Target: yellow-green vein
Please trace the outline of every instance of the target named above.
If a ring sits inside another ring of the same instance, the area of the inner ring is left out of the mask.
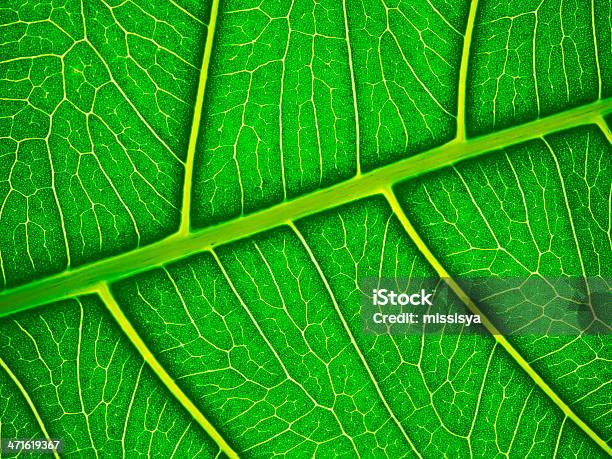
[[[434,269],[440,278],[444,280],[451,289],[468,308],[471,312],[480,316],[484,326],[493,336],[497,343],[499,343],[536,384],[562,411],[568,417],[608,454],[612,455],[612,448],[587,425],[559,396],[533,368],[513,345],[503,335],[449,274],[420,237],[405,214],[391,189],[386,189],[384,193],[393,211],[398,218],[406,232],[429,263]]]
[[[470,6],[469,14],[465,32],[460,67],[458,87],[457,125],[457,133],[455,141],[462,142],[466,139],[466,104],[467,82],[467,77],[469,65],[469,55],[473,33],[473,31],[478,4],[478,0],[472,0]]]
[[[20,287],[6,290],[0,293],[0,317],[42,304],[89,291],[98,283],[111,281],[155,267],[211,247],[243,238],[284,223],[377,193],[382,189],[404,179],[415,177],[509,145],[588,123],[597,123],[606,114],[612,110],[612,100],[605,100],[576,108],[512,128],[468,140],[462,143],[453,142],[360,175],[336,185],[316,191],[240,218],[186,234],[178,233],[166,239],[138,249],[60,273]]]
[[[229,445],[200,410],[182,390],[159,362],[139,335],[125,315],[111,293],[107,284],[102,284],[97,287],[97,292],[115,320],[128,338],[143,358],[165,386],[194,419],[209,435],[229,458],[238,458],[237,454]]]
[[[600,117],[597,121],[597,123],[599,127],[607,138],[608,142],[612,144],[612,131],[610,127],[606,122],[606,120],[602,117]]]
[[[357,175],[361,174],[360,142],[358,106],[357,103],[357,94],[355,80],[355,75],[353,65],[353,61],[351,45],[349,34],[349,30],[348,17],[346,7],[346,0],[343,0],[342,4],[343,6],[344,23],[345,29],[345,37],[347,46],[348,60],[351,82],[351,87],[353,99],[353,106],[355,121],[355,140],[356,162],[356,167]]]
[[[45,425],[37,409],[28,393],[19,380],[1,357],[0,358],[0,367],[5,371],[21,393],[32,412],[42,432],[46,439],[50,441],[51,439],[48,433]],[[53,451],[53,455],[58,459],[60,457],[56,451]]]
[[[602,92],[602,84],[601,69],[599,59],[596,28],[595,21],[596,17],[595,12],[595,0],[591,0],[591,21],[593,37],[594,51],[597,72],[598,78],[598,98],[601,98]]]
[[[193,175],[193,167],[197,142],[199,134],[203,104],[214,39],[219,6],[219,0],[213,0],[211,8],[209,25],[208,26],[204,52],[199,78],[188,147],[185,169],[182,205],[181,222],[179,230],[179,234],[188,234],[190,229],[191,194]]]

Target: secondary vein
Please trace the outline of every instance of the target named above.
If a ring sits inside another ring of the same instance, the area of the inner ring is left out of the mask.
[[[356,85],[355,78],[355,74],[353,66],[353,60],[351,44],[349,32],[348,16],[346,6],[346,0],[343,0],[343,10],[346,42],[347,46],[348,60],[351,79],[351,84],[353,100],[353,107],[355,119],[355,131],[356,165],[357,175],[361,174],[360,141],[359,134],[359,128],[360,130],[359,121]]]
[[[498,344],[502,346],[535,383],[563,412],[567,416],[599,446],[610,455],[612,450],[602,438],[597,435],[560,397],[533,368],[518,351],[495,326],[449,274],[429,249],[406,216],[392,190],[386,189],[384,193],[391,207],[408,235],[439,276],[452,290],[473,314],[481,316],[483,326],[491,333]]]
[[[46,439],[50,441],[51,439],[47,431],[45,424],[42,419],[37,409],[27,391],[23,386],[20,381],[1,357],[0,358],[0,366],[8,375],[17,387],[20,392],[26,401],[32,412],[42,432]],[[54,451],[53,454],[55,458],[60,459],[58,453]]]
[[[195,104],[185,165],[184,188],[182,204],[181,222],[179,230],[179,234],[188,234],[190,230],[190,216],[194,159],[201,122],[202,111],[204,98],[209,71],[219,6],[219,0],[213,0],[207,34],[203,58],[200,73]]]
[[[509,145],[588,123],[600,123],[601,117],[612,110],[612,98],[583,106],[522,125],[458,143],[452,142],[361,175],[327,188],[321,189],[258,212],[213,226],[187,233],[177,233],[163,240],[111,258],[107,258],[36,281],[23,286],[5,290],[0,295],[0,317],[43,304],[90,291],[100,282],[110,282],[184,257],[190,254],[252,235],[279,225],[289,220],[294,220],[381,192],[385,188],[405,179],[412,178]]]
[[[469,64],[469,53],[472,39],[477,7],[478,5],[478,0],[472,0],[470,6],[469,14],[465,33],[460,67],[458,87],[457,125],[457,135],[455,141],[460,142],[464,141],[466,137],[466,104],[467,82],[467,76]]]
[[[182,390],[159,362],[139,335],[123,312],[110,291],[107,284],[102,284],[98,286],[96,291],[119,326],[142,357],[164,385],[193,418],[208,434],[217,444],[224,453],[231,459],[237,459],[238,455],[231,447],[200,410]]]

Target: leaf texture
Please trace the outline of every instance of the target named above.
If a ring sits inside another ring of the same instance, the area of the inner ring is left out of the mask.
[[[0,7],[0,406],[0,438],[63,438],[65,456],[258,457],[607,457],[612,451],[610,317],[597,289],[610,289],[612,258],[611,226],[612,6],[609,0],[333,1],[101,1],[62,2],[9,0]],[[448,314],[478,307],[486,322],[477,333],[400,335],[364,334],[361,314],[366,278],[392,278],[403,291],[419,289],[427,277],[449,285]],[[531,319],[547,333],[504,336],[498,331],[522,315],[526,292],[464,291],[464,285],[477,278],[583,280],[586,333],[559,334],[560,319],[545,308]]]

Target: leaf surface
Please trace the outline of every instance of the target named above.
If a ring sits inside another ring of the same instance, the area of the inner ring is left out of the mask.
[[[0,382],[0,432],[3,438],[63,438],[65,455],[196,457],[235,456],[543,457],[604,457],[611,452],[610,341],[606,333],[555,335],[556,317],[541,313],[533,321],[551,327],[545,336],[505,336],[498,332],[521,312],[518,297],[480,289],[470,297],[462,288],[471,278],[583,279],[586,328],[606,329],[610,321],[596,291],[610,282],[611,113],[611,1],[488,1],[340,2],[149,1],[52,3],[10,0],[0,10],[0,223]],[[429,276],[449,285],[448,313],[477,308],[486,320],[479,334],[368,335],[362,329],[363,278],[398,278],[398,289],[415,289]]]

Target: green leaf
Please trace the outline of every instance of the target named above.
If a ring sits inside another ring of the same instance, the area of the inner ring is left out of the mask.
[[[98,298],[91,296],[53,304],[45,313],[35,315],[19,314],[2,324],[0,343],[2,367],[11,372],[2,376],[7,393],[3,398],[11,411],[5,410],[7,427],[2,437],[41,438],[41,433],[64,439],[64,452],[84,456],[105,455],[114,456],[157,455],[164,451],[183,457],[211,457],[219,451],[218,447],[159,382],[144,360],[129,343],[128,339],[116,328],[111,317]],[[19,412],[19,425],[10,418]],[[23,403],[22,395],[26,397],[30,407]],[[14,367],[21,377],[11,371]],[[16,398],[18,403],[9,405]]]
[[[60,2],[9,0],[0,7],[0,274],[0,438],[62,438],[65,455],[124,457],[307,456],[387,457],[604,457],[612,452],[610,342],[609,321],[595,291],[612,280],[611,221],[612,12],[609,0],[479,1],[344,2],[152,1],[147,0]],[[479,334],[370,335],[362,329],[363,279],[390,278],[412,290],[428,277],[449,288],[448,312],[471,310],[485,318]],[[517,294],[482,289],[467,293],[469,280],[477,278],[578,280],[585,282],[585,333],[553,334],[559,318],[542,313],[533,320],[551,327],[549,334],[527,335],[499,333],[523,309]]]
[[[587,289],[599,279],[609,292],[612,272],[612,255],[609,236],[611,216],[609,202],[612,169],[609,159],[612,154],[610,144],[595,126],[586,126],[504,149],[494,157],[469,162],[402,185],[398,189],[398,195],[409,214],[416,230],[453,277],[461,278],[489,276],[498,277],[587,278]],[[517,348],[529,363],[563,399],[570,401],[581,418],[587,420],[605,439],[612,428],[612,417],[606,408],[609,398],[608,382],[612,377],[612,373],[606,361],[612,349],[608,336],[553,336],[544,340],[537,336],[519,336],[511,338]],[[599,321],[606,321],[606,310],[595,311],[585,329],[596,326]],[[497,298],[491,305],[490,315],[511,315],[502,309],[503,298]],[[544,331],[562,317],[544,317],[549,322]],[[589,306],[597,301],[592,290]],[[481,297],[497,293],[486,289]]]

